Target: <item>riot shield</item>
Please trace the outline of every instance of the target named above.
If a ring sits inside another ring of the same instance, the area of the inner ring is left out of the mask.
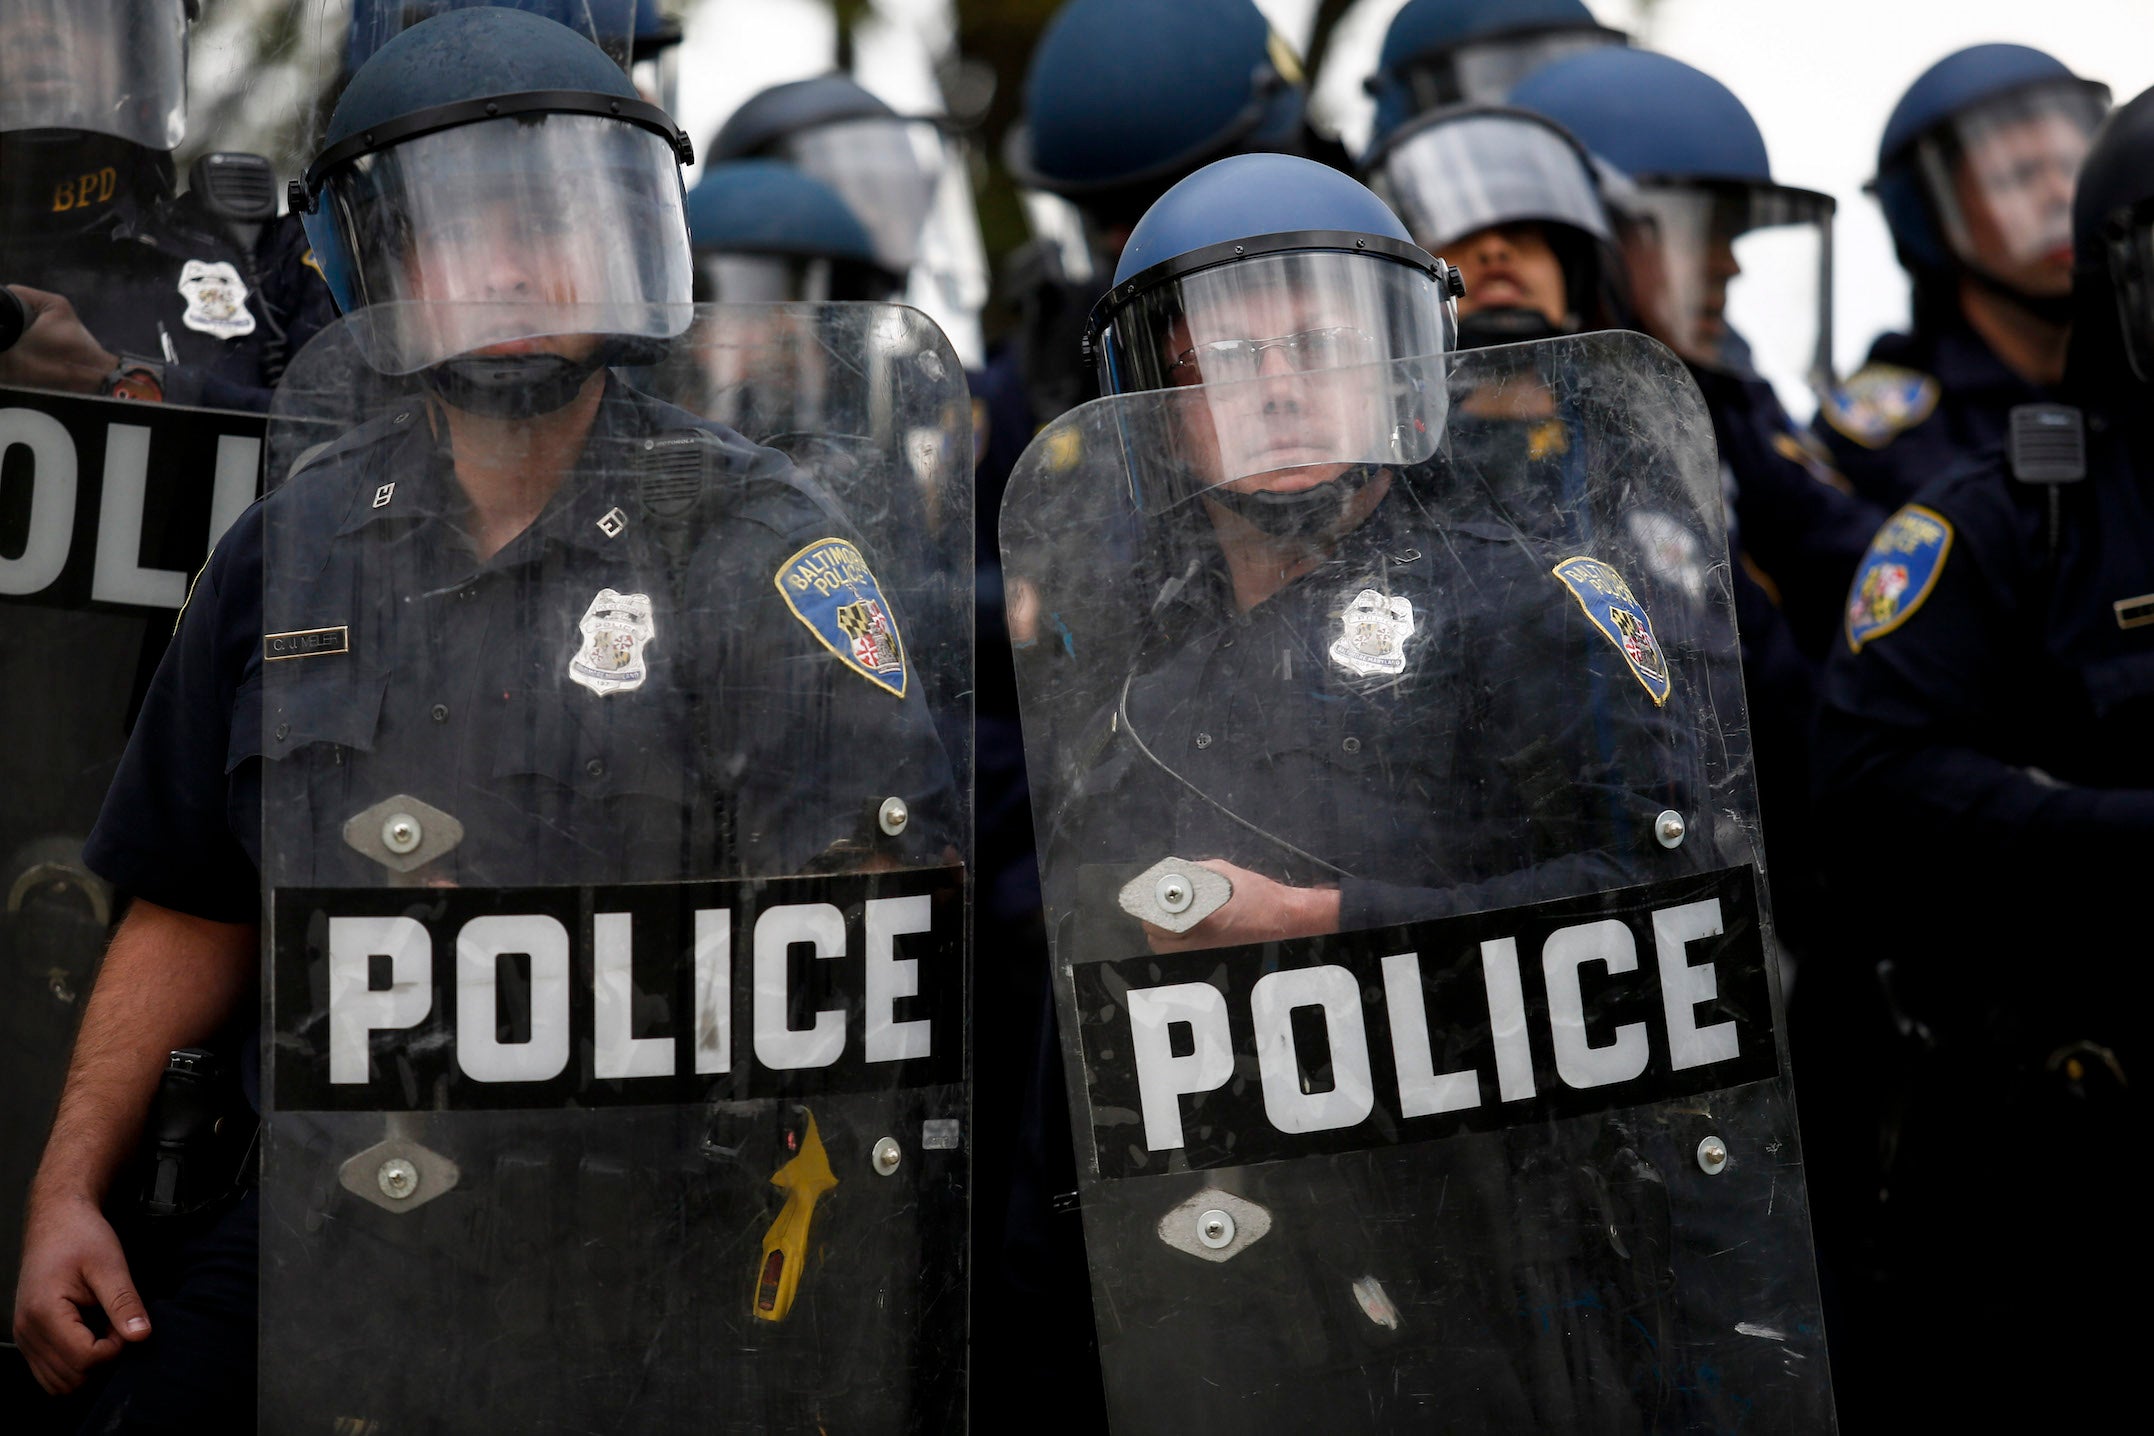
[[[211,546],[256,494],[264,421],[256,415],[10,389],[0,391],[0,692],[5,695],[0,737],[0,845],[0,1072],[9,1095],[10,1119],[0,1126],[0,1280],[13,1290],[25,1197],[61,1086],[76,1025],[115,913],[113,892],[83,864],[82,850],[189,585]]]
[[[1674,355],[1638,335],[1611,333],[1450,356],[1121,396],[1085,405],[1043,431],[1020,464],[1002,513],[1003,546],[1101,1356],[1115,1431],[1823,1431],[1834,1424],[1767,904],[1714,449],[1701,399]]]
[[[864,306],[682,313],[670,345],[605,343],[641,368],[602,369],[559,407],[510,414],[441,373],[385,373],[382,316],[361,310],[307,347],[278,390],[264,516],[263,863],[267,894],[260,1386],[263,1431],[944,1431],[963,1421],[968,1166],[965,967],[970,781],[969,713],[971,521],[964,380],[939,331],[914,310]]]

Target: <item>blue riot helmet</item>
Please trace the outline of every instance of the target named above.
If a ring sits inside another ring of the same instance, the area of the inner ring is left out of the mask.
[[[1459,305],[1461,347],[1513,342],[1629,324],[1627,289],[1594,162],[1582,145],[1559,125],[1536,113],[1499,105],[1470,103],[1439,108],[1379,136],[1363,163],[1370,187],[1394,209],[1422,248],[1457,261],[1465,273],[1466,292]],[[1512,251],[1528,243],[1544,244],[1560,268],[1562,295],[1531,292],[1531,276],[1513,270]]]
[[[2120,391],[2125,367],[2141,386],[2154,385],[2154,89],[2149,89],[2112,113],[2097,133],[2078,176],[2073,214],[2076,314],[2067,366],[2068,382],[2076,391]],[[2143,417],[2144,390],[2131,398]]]
[[[1189,400],[1170,403],[1176,433],[1131,444],[1134,474],[1172,473],[1168,491],[1212,493],[1266,531],[1308,537],[1337,522],[1347,493],[1379,467],[1425,461],[1441,436],[1445,404],[1441,365],[1455,344],[1454,271],[1416,246],[1396,216],[1371,191],[1335,169],[1291,155],[1243,155],[1216,162],[1176,184],[1139,220],[1124,250],[1113,286],[1095,309],[1087,342],[1105,395],[1200,387]],[[1419,372],[1396,361],[1428,360]]]
[[[590,41],[556,22],[517,9],[477,8],[443,13],[392,37],[353,77],[330,116],[326,144],[291,194],[326,280],[344,313],[356,316],[371,361],[388,373],[427,371],[462,408],[498,403],[534,411],[572,396],[592,369],[680,333],[689,321],[692,271],[679,167],[692,159],[689,141],[661,110],[641,100],[620,68]],[[603,335],[600,345],[532,345],[526,341]]]
[[[171,192],[174,177],[170,154],[185,134],[187,26],[196,13],[196,0],[0,0],[0,218],[18,232],[68,233],[97,221],[122,194],[157,196]]]
[[[1830,290],[1832,198],[1774,182],[1762,133],[1740,100],[1717,80],[1669,56],[1627,48],[1605,48],[1557,61],[1531,75],[1512,92],[1511,104],[1552,117],[1622,177],[1621,194],[1609,193],[1636,305],[1645,329],[1694,365],[1773,380],[1785,395],[1826,386],[1831,378]]]
[[[1244,151],[1302,153],[1309,147],[1303,74],[1297,57],[1251,0],[1070,0],[1050,20],[1028,62],[1021,119],[1005,140],[1005,162],[1021,186],[1067,198],[1104,228],[1127,228],[1173,183],[1214,160]]]
[[[1902,263],[1916,279],[1918,319],[1933,306],[1952,300],[1944,281],[1963,273],[2061,321],[2068,317],[2072,269],[2071,199],[2074,177],[2110,100],[2106,86],[2077,77],[2054,57],[2021,45],[1986,44],[1963,49],[1935,63],[1914,82],[1893,110],[1880,145],[1877,176],[1870,185],[1884,212]]]
[[[726,303],[818,302],[837,300],[891,301],[902,292],[905,278],[882,265],[869,232],[836,191],[803,171],[776,160],[744,160],[713,165],[687,195],[687,216],[696,264],[697,299]]]
[[[632,59],[638,63],[655,58],[681,41],[683,32],[679,21],[666,14],[659,0],[634,0],[635,8],[632,36]]]
[[[1550,62],[1581,51],[1629,43],[1625,33],[1599,24],[1582,0],[1410,0],[1393,19],[1380,50],[1377,71],[1364,84],[1377,103],[1375,130],[1378,136],[1425,110],[1462,102],[1499,102],[1526,75]]]
[[[353,0],[348,30],[344,74],[350,77],[392,38],[420,22],[451,11],[473,8],[511,8],[556,21],[589,39],[625,70],[636,56],[641,0]]]

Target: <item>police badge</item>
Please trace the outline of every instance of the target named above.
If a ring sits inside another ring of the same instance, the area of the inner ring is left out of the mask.
[[[621,594],[609,588],[599,591],[579,623],[580,640],[570,660],[567,673],[571,680],[599,695],[639,688],[649,675],[642,648],[655,636],[651,598],[646,594]]]
[[[233,264],[222,261],[187,260],[177,286],[188,306],[181,319],[188,328],[226,340],[243,337],[254,332],[256,321],[246,306],[249,291]]]
[[[1404,644],[1415,628],[1411,602],[1403,596],[1387,597],[1375,590],[1362,589],[1341,616],[1344,631],[1328,650],[1334,661],[1359,676],[1399,675],[1405,667]]]

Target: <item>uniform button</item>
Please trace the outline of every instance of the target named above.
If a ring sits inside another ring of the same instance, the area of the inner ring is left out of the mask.
[[[1199,732],[1195,738],[1195,746],[1200,749],[1208,748],[1213,740],[1209,733]]]
[[[438,724],[447,722],[449,715],[449,708],[444,704],[437,703],[431,707],[430,712],[432,719]]]
[[[276,727],[274,731],[275,739],[281,742],[286,739],[289,733],[289,724],[280,722]]]
[[[1349,736],[1342,740],[1342,749],[1349,754],[1358,753],[1362,745],[1359,737]]]
[[[585,772],[594,779],[603,776],[606,767],[602,759],[594,758],[585,763]]]

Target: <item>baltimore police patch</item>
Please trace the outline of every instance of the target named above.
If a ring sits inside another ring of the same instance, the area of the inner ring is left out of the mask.
[[[1577,556],[1560,562],[1551,572],[1568,587],[1590,621],[1614,644],[1657,706],[1664,704],[1671,689],[1670,669],[1665,654],[1651,630],[1649,618],[1620,574],[1612,567],[1591,557]]]
[[[1923,604],[1940,576],[1954,536],[1950,522],[1941,515],[1923,506],[1907,505],[1886,522],[1874,538],[1852,583],[1846,609],[1845,633],[1851,652],[1859,652],[1865,643],[1899,627]]]
[[[839,538],[824,538],[799,551],[780,566],[773,582],[795,616],[841,661],[871,682],[902,699],[908,685],[905,655],[897,626],[875,578],[855,544]]]
[[[1869,448],[1881,448],[1928,417],[1938,402],[1940,387],[1931,375],[1888,364],[1869,364],[1824,396],[1822,408],[1827,421],[1842,434]]]

